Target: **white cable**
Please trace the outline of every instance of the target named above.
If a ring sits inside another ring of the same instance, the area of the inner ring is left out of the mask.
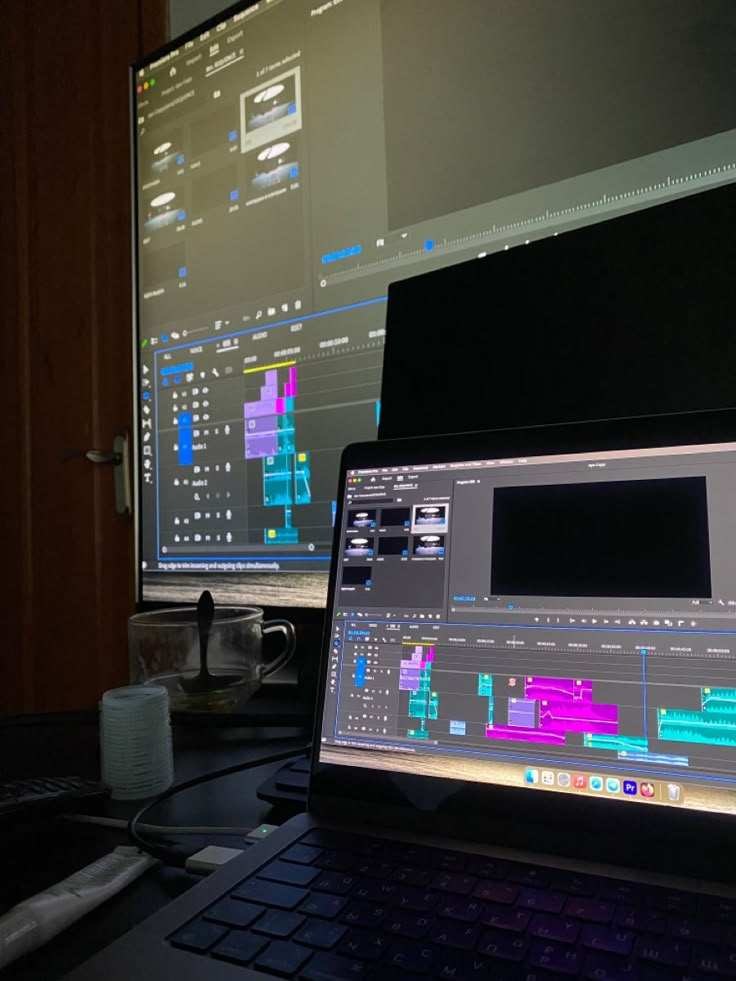
[[[138,826],[143,833],[158,835],[227,835],[245,837],[253,830],[252,828],[232,827],[197,826],[186,826],[182,827],[144,824]],[[63,815],[65,820],[77,823],[82,823],[105,827],[127,830],[128,824],[127,820],[107,817],[79,814]]]

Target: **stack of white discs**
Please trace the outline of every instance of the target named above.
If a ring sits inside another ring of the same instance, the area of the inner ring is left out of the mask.
[[[109,690],[102,695],[100,724],[102,767],[102,779],[111,788],[113,800],[131,800],[153,796],[168,788],[173,782],[173,758],[168,695],[166,687],[138,685]]]

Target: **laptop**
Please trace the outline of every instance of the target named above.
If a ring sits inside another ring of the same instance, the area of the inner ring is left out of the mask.
[[[74,981],[222,980],[280,976],[307,981],[581,977],[600,981],[623,978],[697,978],[736,974],[736,618],[736,411],[359,444],[346,448],[342,460],[307,814],[299,815],[72,973]]]

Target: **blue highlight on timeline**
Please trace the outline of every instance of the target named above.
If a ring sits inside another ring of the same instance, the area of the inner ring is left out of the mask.
[[[193,422],[192,413],[188,412],[184,412],[179,414],[178,421],[178,464],[186,466],[192,465],[193,460],[193,432],[192,428]]]

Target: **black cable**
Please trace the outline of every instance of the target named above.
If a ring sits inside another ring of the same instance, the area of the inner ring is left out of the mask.
[[[271,763],[279,762],[291,758],[302,755],[310,749],[310,744],[302,744],[287,750],[285,749],[267,756],[255,758],[198,776],[174,785],[143,805],[128,821],[128,835],[137,847],[168,865],[184,867],[186,860],[193,852],[153,843],[146,840],[137,830],[137,826],[145,814],[154,807],[182,791],[216,779]]]

